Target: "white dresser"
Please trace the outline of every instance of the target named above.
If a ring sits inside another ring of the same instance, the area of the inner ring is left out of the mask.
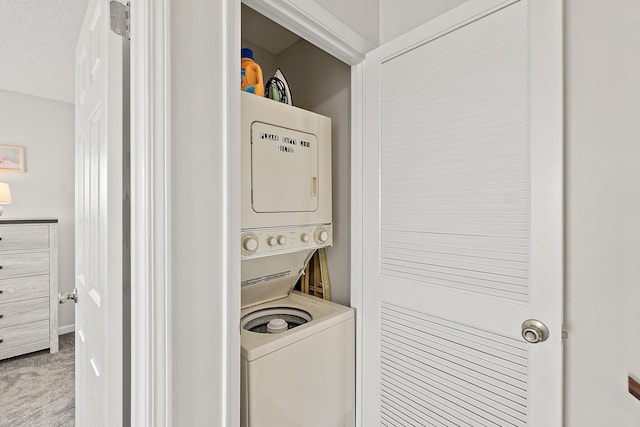
[[[0,359],[49,348],[51,353],[58,352],[58,284],[57,219],[0,219]]]

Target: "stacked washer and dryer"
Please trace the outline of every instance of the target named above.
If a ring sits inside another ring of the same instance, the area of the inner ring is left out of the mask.
[[[241,427],[305,427],[350,426],[354,424],[355,387],[354,318],[352,309],[292,290],[316,249],[332,245],[331,138],[331,122],[329,118],[298,108],[242,92],[241,144],[242,170],[241,193],[242,212],[241,257]]]

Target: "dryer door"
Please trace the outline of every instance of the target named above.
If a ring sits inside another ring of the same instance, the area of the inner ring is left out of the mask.
[[[251,167],[252,207],[255,212],[263,213],[274,212],[315,212],[318,208],[318,142],[315,135],[260,122],[253,122],[251,126]]]

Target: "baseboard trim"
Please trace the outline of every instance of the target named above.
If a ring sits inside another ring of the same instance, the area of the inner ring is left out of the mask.
[[[75,331],[75,324],[72,324],[68,325],[62,326],[58,328],[58,335],[61,335],[73,332]]]

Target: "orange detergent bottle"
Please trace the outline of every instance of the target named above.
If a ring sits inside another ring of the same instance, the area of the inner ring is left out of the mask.
[[[261,68],[254,60],[252,50],[244,47],[241,51],[241,89],[246,92],[253,93],[259,96],[264,96],[264,91],[263,76]]]

